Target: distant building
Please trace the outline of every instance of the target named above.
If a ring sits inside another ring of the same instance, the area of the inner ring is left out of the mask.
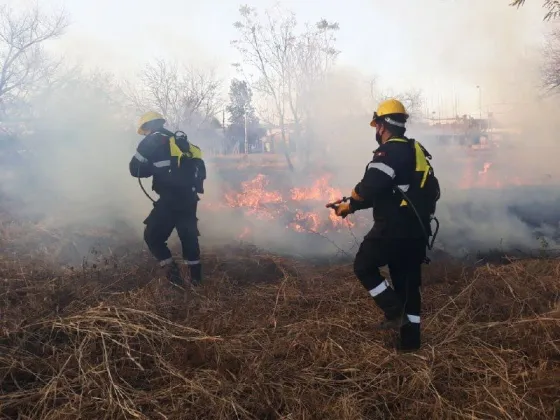
[[[422,136],[432,139],[434,143],[442,145],[457,145],[464,146],[475,149],[483,149],[491,147],[497,142],[506,140],[511,136],[519,134],[519,130],[511,127],[505,127],[497,120],[492,117],[480,119],[465,115],[461,117],[457,116],[453,118],[435,118],[422,121],[414,124],[413,128],[415,132],[419,132]]]

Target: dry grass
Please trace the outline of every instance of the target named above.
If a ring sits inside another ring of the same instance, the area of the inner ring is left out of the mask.
[[[381,314],[352,275],[351,266],[314,266],[259,253],[256,249],[232,247],[204,255],[206,285],[182,295],[170,289],[159,277],[150,256],[140,253],[121,259],[100,260],[96,265],[63,270],[32,255],[0,258],[0,298],[2,333],[0,340],[0,414],[1,418],[74,419],[80,418],[195,419],[554,419],[560,412],[560,309],[558,302],[560,287],[560,260],[534,260],[468,269],[457,266],[434,265],[427,267],[424,288],[423,349],[415,354],[398,355],[391,348],[393,336],[373,329]]]

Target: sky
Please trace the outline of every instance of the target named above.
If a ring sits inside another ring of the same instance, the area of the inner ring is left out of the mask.
[[[480,103],[485,112],[504,100],[491,92],[485,62],[500,63],[502,54],[513,54],[510,47],[503,45],[511,42],[515,47],[515,57],[523,53],[523,49],[542,45],[542,35],[547,26],[541,21],[544,14],[541,0],[533,0],[521,9],[509,7],[510,0],[356,0],[336,1],[297,0],[255,0],[247,4],[262,10],[278,4],[295,12],[299,22],[313,22],[322,18],[339,22],[340,30],[337,36],[337,47],[341,52],[339,65],[357,69],[364,76],[364,89],[369,89],[368,78],[376,77],[379,84],[386,88],[398,91],[421,87],[427,100],[426,113],[448,114],[452,112],[478,114]],[[39,0],[43,9],[64,7],[71,18],[71,25],[64,37],[52,43],[48,48],[88,67],[109,70],[124,78],[137,74],[154,56],[216,68],[221,76],[227,80],[236,75],[231,64],[240,60],[230,43],[237,34],[232,24],[237,20],[240,2],[229,0]],[[32,0],[10,0],[8,4],[24,7]]]

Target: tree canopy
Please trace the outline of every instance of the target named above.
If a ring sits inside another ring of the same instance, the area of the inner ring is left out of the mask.
[[[544,20],[548,20],[555,19],[560,17],[560,0],[545,0],[543,7],[547,9],[547,13],[545,15]],[[513,0],[511,5],[519,8],[524,5],[526,0]]]
[[[242,145],[245,139],[245,124],[247,124],[247,136],[249,144],[256,144],[263,132],[260,126],[259,120],[255,113],[255,110],[252,104],[252,91],[247,82],[243,80],[233,79],[231,82],[229,95],[230,101],[226,108],[229,114],[229,125],[227,129],[228,135],[234,142],[240,145],[240,150],[244,149]]]

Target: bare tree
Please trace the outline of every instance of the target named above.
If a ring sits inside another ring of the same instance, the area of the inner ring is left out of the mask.
[[[332,68],[339,53],[334,47],[335,39],[332,31],[338,30],[338,23],[330,23],[325,20],[322,20],[313,26],[306,25],[306,31],[298,37],[295,46],[291,52],[290,73],[289,81],[290,85],[289,94],[289,104],[296,127],[300,125],[305,118],[309,116],[314,94],[324,81],[327,74]]]
[[[33,119],[56,120],[52,117],[44,118],[45,113],[51,116],[55,115],[58,120],[66,118],[68,124],[76,123],[77,114],[86,121],[96,121],[95,129],[107,125],[110,120],[112,125],[122,124],[122,128],[129,127],[131,110],[127,105],[127,98],[114,75],[108,72],[100,70],[86,70],[78,65],[60,68],[55,80],[35,95],[33,101]],[[77,96],[80,100],[76,101]]]
[[[334,34],[339,28],[338,23],[331,23],[323,19],[312,26],[306,24],[306,30],[298,37],[298,41],[292,53],[292,57],[289,96],[290,109],[294,122],[294,130],[297,139],[301,141],[301,131],[305,128],[305,142],[300,143],[305,146],[304,154],[308,164],[314,137],[312,131],[314,115],[313,109],[316,103],[321,86],[325,83],[326,77],[332,69],[340,52],[334,48],[336,40]]]
[[[391,90],[382,90],[378,88],[376,80],[373,79],[369,82],[370,86],[370,93],[372,101],[376,104],[386,99],[393,98],[397,99],[402,102],[410,116],[414,118],[421,114],[424,103],[424,99],[422,91],[418,89],[410,89],[405,91],[395,92]]]
[[[161,111],[165,115],[171,126],[178,128],[185,126],[196,128],[201,128],[211,123],[223,105],[220,93],[221,82],[217,79],[213,71],[207,72],[189,67],[179,68],[179,65],[159,60],[147,66],[141,75],[139,87],[129,88],[127,94],[133,105],[140,113],[150,109]]]
[[[424,105],[424,99],[422,91],[419,89],[409,89],[409,90],[401,92],[395,95],[404,105],[406,107],[407,111],[412,118],[417,117],[422,114],[422,110]]]
[[[293,122],[297,137],[306,117],[310,115],[311,92],[317,82],[321,81],[333,63],[338,53],[333,48],[335,38],[330,34],[339,27],[324,20],[312,27],[308,25],[302,33],[297,33],[297,23],[294,13],[277,8],[265,11],[263,23],[259,23],[259,17],[254,8],[243,5],[240,9],[241,19],[233,25],[238,29],[239,38],[231,42],[242,55],[244,65],[257,73],[248,75],[254,91],[258,92],[273,104],[276,120],[280,128],[286,156],[289,166],[293,168],[287,151],[286,130],[288,124]]]
[[[287,102],[289,87],[289,81],[290,53],[295,43],[293,32],[296,26],[295,14],[291,13],[282,17],[273,16],[269,11],[265,11],[266,21],[264,25],[258,23],[255,9],[243,5],[239,10],[241,16],[241,20],[233,24],[239,31],[240,38],[231,42],[242,55],[244,63],[256,70],[257,75],[251,78],[251,85],[256,92],[260,93],[272,102],[276,118],[279,124],[286,158],[290,169],[294,169],[288,155],[286,133]]]
[[[55,73],[58,63],[48,58],[44,51],[44,43],[57,38],[63,34],[68,24],[64,11],[54,15],[46,15],[37,7],[22,13],[17,13],[3,5],[0,9],[0,105],[5,112],[7,106],[15,101],[24,99],[45,80]]]
[[[545,15],[544,20],[548,20],[555,19],[560,17],[560,0],[545,0],[543,6],[543,7],[547,9],[547,13]],[[526,0],[513,0],[510,5],[518,8],[524,5]]]
[[[549,35],[545,48],[544,55],[544,62],[542,71],[543,75],[543,84],[546,90],[551,91],[556,91],[560,86],[560,30],[558,28]]]

